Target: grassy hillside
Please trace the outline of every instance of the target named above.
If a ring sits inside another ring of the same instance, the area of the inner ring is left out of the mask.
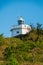
[[[31,32],[24,36],[21,37],[23,38],[4,38],[3,35],[0,35],[0,65],[43,65],[43,30],[39,28],[34,29],[33,27]]]

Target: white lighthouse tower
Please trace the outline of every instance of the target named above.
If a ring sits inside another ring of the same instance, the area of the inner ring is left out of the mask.
[[[31,27],[28,25],[24,24],[24,19],[21,17],[19,17],[18,21],[18,25],[14,25],[11,29],[12,37],[15,37],[21,35],[25,35],[31,31]]]

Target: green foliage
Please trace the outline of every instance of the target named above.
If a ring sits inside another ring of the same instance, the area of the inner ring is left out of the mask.
[[[5,50],[4,55],[5,60],[9,60],[9,64],[8,62],[7,65],[18,65],[18,63],[14,56],[14,46],[9,46],[11,47],[7,47]]]
[[[30,62],[32,64],[32,63],[40,62],[40,63],[43,63],[43,29],[41,28],[41,24],[37,24],[37,28],[33,28],[32,31],[29,33],[27,35],[23,36],[23,39],[21,40],[21,38],[4,38],[3,35],[0,35],[0,58],[3,57],[3,61],[5,61],[5,63],[3,63],[3,65],[24,65],[22,63],[27,63],[28,62],[28,63]],[[1,54],[3,55],[1,56]],[[5,43],[7,43],[5,44]],[[1,60],[1,59],[0,60]]]
[[[8,65],[18,65],[18,61],[13,57],[13,54],[10,58]]]
[[[4,41],[4,38],[2,33],[0,36],[0,46],[3,45]]]
[[[9,59],[10,58],[13,53],[14,55],[14,48],[15,47],[11,46],[9,47],[8,47],[5,49],[4,56],[5,59]]]
[[[37,24],[37,34],[40,35],[41,33],[42,27],[41,29],[42,24],[38,23]]]
[[[27,54],[24,54],[23,57],[24,61],[33,62],[33,58],[31,53]]]

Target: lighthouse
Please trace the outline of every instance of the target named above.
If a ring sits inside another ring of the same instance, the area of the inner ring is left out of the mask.
[[[18,21],[18,25],[16,25],[12,26],[11,30],[10,30],[13,38],[14,37],[21,35],[25,35],[28,34],[31,30],[31,29],[30,25],[28,25],[24,23],[24,19],[21,17],[19,17]]]

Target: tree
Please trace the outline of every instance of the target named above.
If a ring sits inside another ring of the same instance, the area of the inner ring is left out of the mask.
[[[32,24],[34,23],[30,23],[30,24],[32,31],[35,29],[34,25]]]
[[[41,28],[42,24],[38,23],[37,24],[37,34],[40,35],[41,34],[42,26]]]
[[[4,40],[3,34],[0,34],[0,46],[2,46],[5,42],[5,38]]]

